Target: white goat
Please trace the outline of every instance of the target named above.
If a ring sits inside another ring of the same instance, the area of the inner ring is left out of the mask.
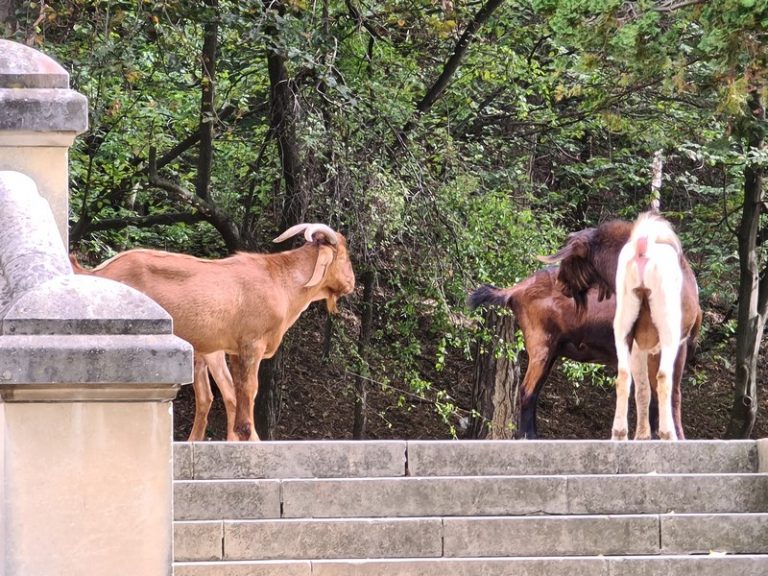
[[[684,364],[686,341],[690,334],[698,329],[700,314],[698,303],[698,289],[683,254],[682,247],[669,222],[654,213],[648,212],[639,216],[634,225],[629,240],[620,251],[616,275],[616,312],[613,325],[618,365],[616,387],[617,401],[612,433],[613,440],[626,440],[628,433],[627,411],[629,391],[634,374],[636,386],[637,423],[635,439],[647,439],[651,437],[648,409],[650,394],[649,376],[655,376],[659,408],[659,438],[677,440],[672,411],[672,387],[676,370],[683,371],[678,357],[682,354]],[[657,373],[649,375],[648,362],[651,355],[659,355]]]
[[[325,299],[329,312],[337,312],[336,299],[354,291],[355,279],[344,236],[323,224],[300,224],[290,228],[273,241],[279,243],[303,232],[307,242],[300,248],[273,254],[240,253],[218,260],[205,260],[186,255],[153,250],[139,249],[123,252],[89,271],[72,262],[76,272],[93,274],[122,282],[144,293],[161,305],[173,318],[175,334],[191,343],[195,350],[194,388],[196,397],[196,414],[190,440],[203,440],[212,398],[207,368],[211,369],[222,394],[227,412],[227,439],[258,440],[253,418],[254,401],[258,390],[258,371],[261,360],[275,355],[285,333],[312,301]],[[233,379],[226,365],[225,352],[232,356]]]

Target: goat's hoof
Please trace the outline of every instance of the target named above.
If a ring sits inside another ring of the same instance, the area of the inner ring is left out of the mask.
[[[659,432],[659,440],[676,441],[677,439],[677,435],[673,432]]]
[[[646,431],[648,432],[636,432],[634,439],[637,440],[650,440],[652,437],[650,431]]]
[[[628,434],[626,429],[622,430],[616,430],[615,428],[612,432],[612,440],[617,441],[624,441],[628,440]]]

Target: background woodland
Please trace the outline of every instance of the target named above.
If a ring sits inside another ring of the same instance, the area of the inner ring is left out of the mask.
[[[724,425],[699,429],[700,436],[750,437],[765,418],[765,384],[759,356],[768,299],[764,234],[765,103],[768,62],[768,1],[764,0],[440,0],[142,0],[0,1],[0,34],[50,54],[70,72],[72,86],[89,98],[90,127],[71,151],[70,248],[92,265],[126,248],[145,246],[217,258],[238,250],[269,251],[272,237],[301,220],[324,222],[346,234],[358,279],[358,291],[341,302],[342,315],[331,318],[314,305],[290,332],[281,354],[262,369],[258,426],[262,438],[313,435],[296,422],[333,421],[334,426],[313,431],[320,436],[460,436],[469,416],[473,356],[483,339],[480,316],[466,309],[466,295],[483,282],[508,287],[540,266],[535,256],[554,252],[568,233],[616,217],[631,219],[649,206],[652,161],[657,150],[664,156],[661,210],[675,224],[699,281],[705,318],[696,368],[686,373],[684,396],[716,387],[720,400],[716,406],[703,401],[685,408],[692,422],[710,410]],[[595,366],[564,364],[559,374],[570,395],[595,393],[611,405],[610,374]],[[413,418],[435,423],[429,432],[412,429]],[[320,395],[328,400],[316,415],[309,404]]]

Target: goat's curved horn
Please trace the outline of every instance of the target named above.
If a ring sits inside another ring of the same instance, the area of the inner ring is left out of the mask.
[[[336,232],[330,227],[324,224],[316,223],[310,225],[305,231],[305,238],[309,241],[313,241],[315,233],[322,233],[325,237],[327,242],[333,245],[337,245],[337,239]]]
[[[337,244],[336,234],[332,228],[324,224],[316,223],[303,223],[292,226],[279,236],[272,241],[275,243],[279,243],[303,232],[305,238],[308,242],[312,242],[316,233],[320,232],[324,234],[328,242],[333,245]]]

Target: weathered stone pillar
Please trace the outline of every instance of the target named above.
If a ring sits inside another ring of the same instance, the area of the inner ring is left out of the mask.
[[[169,576],[172,572],[172,402],[180,384],[192,380],[192,351],[190,345],[172,335],[171,317],[153,301],[124,285],[94,277],[72,275],[65,246],[67,213],[67,145],[85,125],[85,99],[58,83],[56,88],[29,87],[50,84],[49,71],[56,77],[61,67],[32,50],[0,40],[0,576],[73,576],[115,574],[123,576]]]
[[[0,170],[15,170],[32,177],[40,193],[50,205],[62,238],[67,245],[68,191],[68,150],[77,135],[85,131],[88,125],[87,100],[83,95],[69,88],[69,75],[61,66],[49,57],[29,47],[7,40],[0,39]]]

